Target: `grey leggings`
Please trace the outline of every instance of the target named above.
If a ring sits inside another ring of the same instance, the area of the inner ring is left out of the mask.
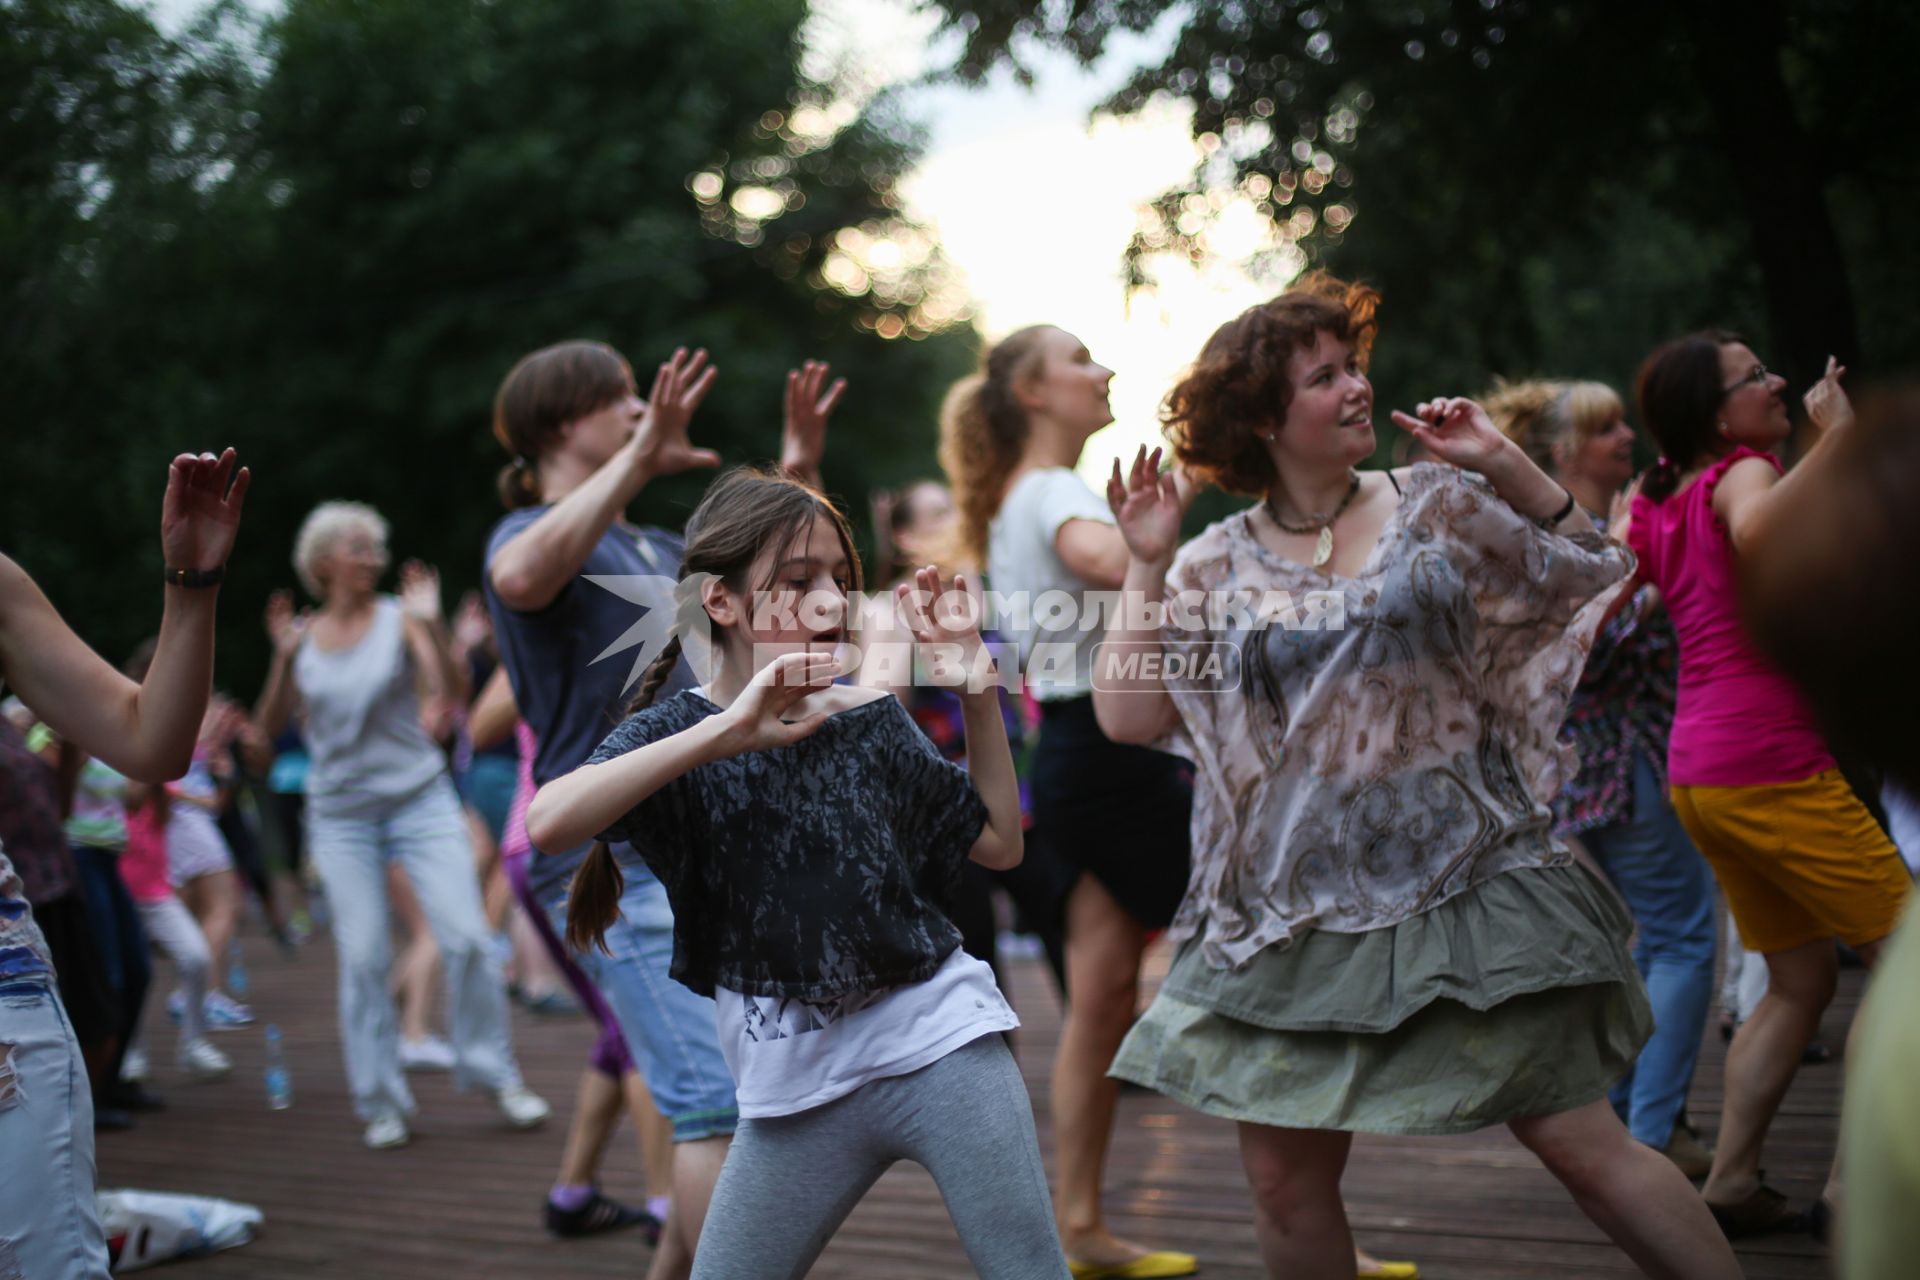
[[[920,1162],[933,1176],[975,1271],[985,1280],[1065,1280],[1067,1269],[1056,1229],[1025,1086],[1002,1037],[989,1033],[910,1075],[877,1079],[832,1102],[787,1117],[741,1120],[716,1187],[695,1254],[692,1280],[796,1280],[805,1275],[847,1215],[886,1169],[900,1158]]]

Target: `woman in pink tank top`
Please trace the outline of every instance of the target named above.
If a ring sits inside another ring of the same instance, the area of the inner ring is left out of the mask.
[[[1656,349],[1641,367],[1636,389],[1641,416],[1665,453],[1634,500],[1625,539],[1639,557],[1638,576],[1660,588],[1680,641],[1678,697],[1669,751],[1669,778],[1676,812],[1715,871],[1745,946],[1766,956],[1770,990],[1739,1030],[1728,1053],[1721,1132],[1704,1196],[1730,1237],[1809,1225],[1823,1237],[1833,1185],[1809,1215],[1791,1211],[1784,1197],[1759,1181],[1761,1149],[1768,1127],[1834,992],[1838,937],[1872,964],[1910,891],[1910,879],[1894,848],[1844,781],[1801,695],[1752,645],[1741,621],[1736,581],[1739,558],[1778,504],[1827,464],[1833,440],[1850,429],[1852,414],[1835,362],[1804,399],[1819,440],[1790,475],[1772,453],[1790,434],[1782,377],[1770,372],[1736,334],[1705,331]]]

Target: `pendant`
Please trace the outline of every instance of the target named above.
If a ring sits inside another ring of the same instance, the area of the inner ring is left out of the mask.
[[[1311,564],[1314,569],[1321,570],[1327,565],[1331,558],[1334,542],[1330,524],[1321,528]]]

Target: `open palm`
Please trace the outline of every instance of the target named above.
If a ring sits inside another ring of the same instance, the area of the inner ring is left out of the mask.
[[[717,466],[721,460],[716,452],[692,446],[688,432],[690,420],[711,389],[718,369],[708,365],[704,348],[689,355],[684,348],[678,348],[667,362],[660,365],[630,448],[652,476],[668,476],[695,468]]]
[[[1162,449],[1156,448],[1150,454],[1141,446],[1125,479],[1117,458],[1107,484],[1107,500],[1130,553],[1138,560],[1156,562],[1169,559],[1177,546],[1185,505],[1177,471],[1159,472]]]
[[[161,531],[165,561],[168,568],[205,571],[223,567],[232,550],[251,473],[246,467],[236,467],[237,453],[230,447],[217,457],[211,453],[178,455],[170,464],[163,504]]]
[[[782,655],[758,671],[726,711],[739,735],[739,749],[743,752],[765,750],[792,744],[814,733],[829,715],[823,711],[789,721],[784,717],[801,699],[830,685],[841,666],[835,654],[812,651]]]

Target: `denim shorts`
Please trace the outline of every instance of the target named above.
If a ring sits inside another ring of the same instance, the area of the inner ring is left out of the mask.
[[[668,976],[673,952],[673,916],[664,887],[649,871],[628,865],[619,916],[604,938],[609,955],[594,947],[569,953],[611,1006],[654,1103],[672,1126],[676,1143],[732,1134],[739,1123],[734,1083],[719,1046],[715,1003]],[[558,935],[565,937],[565,883],[552,887],[540,902]]]

